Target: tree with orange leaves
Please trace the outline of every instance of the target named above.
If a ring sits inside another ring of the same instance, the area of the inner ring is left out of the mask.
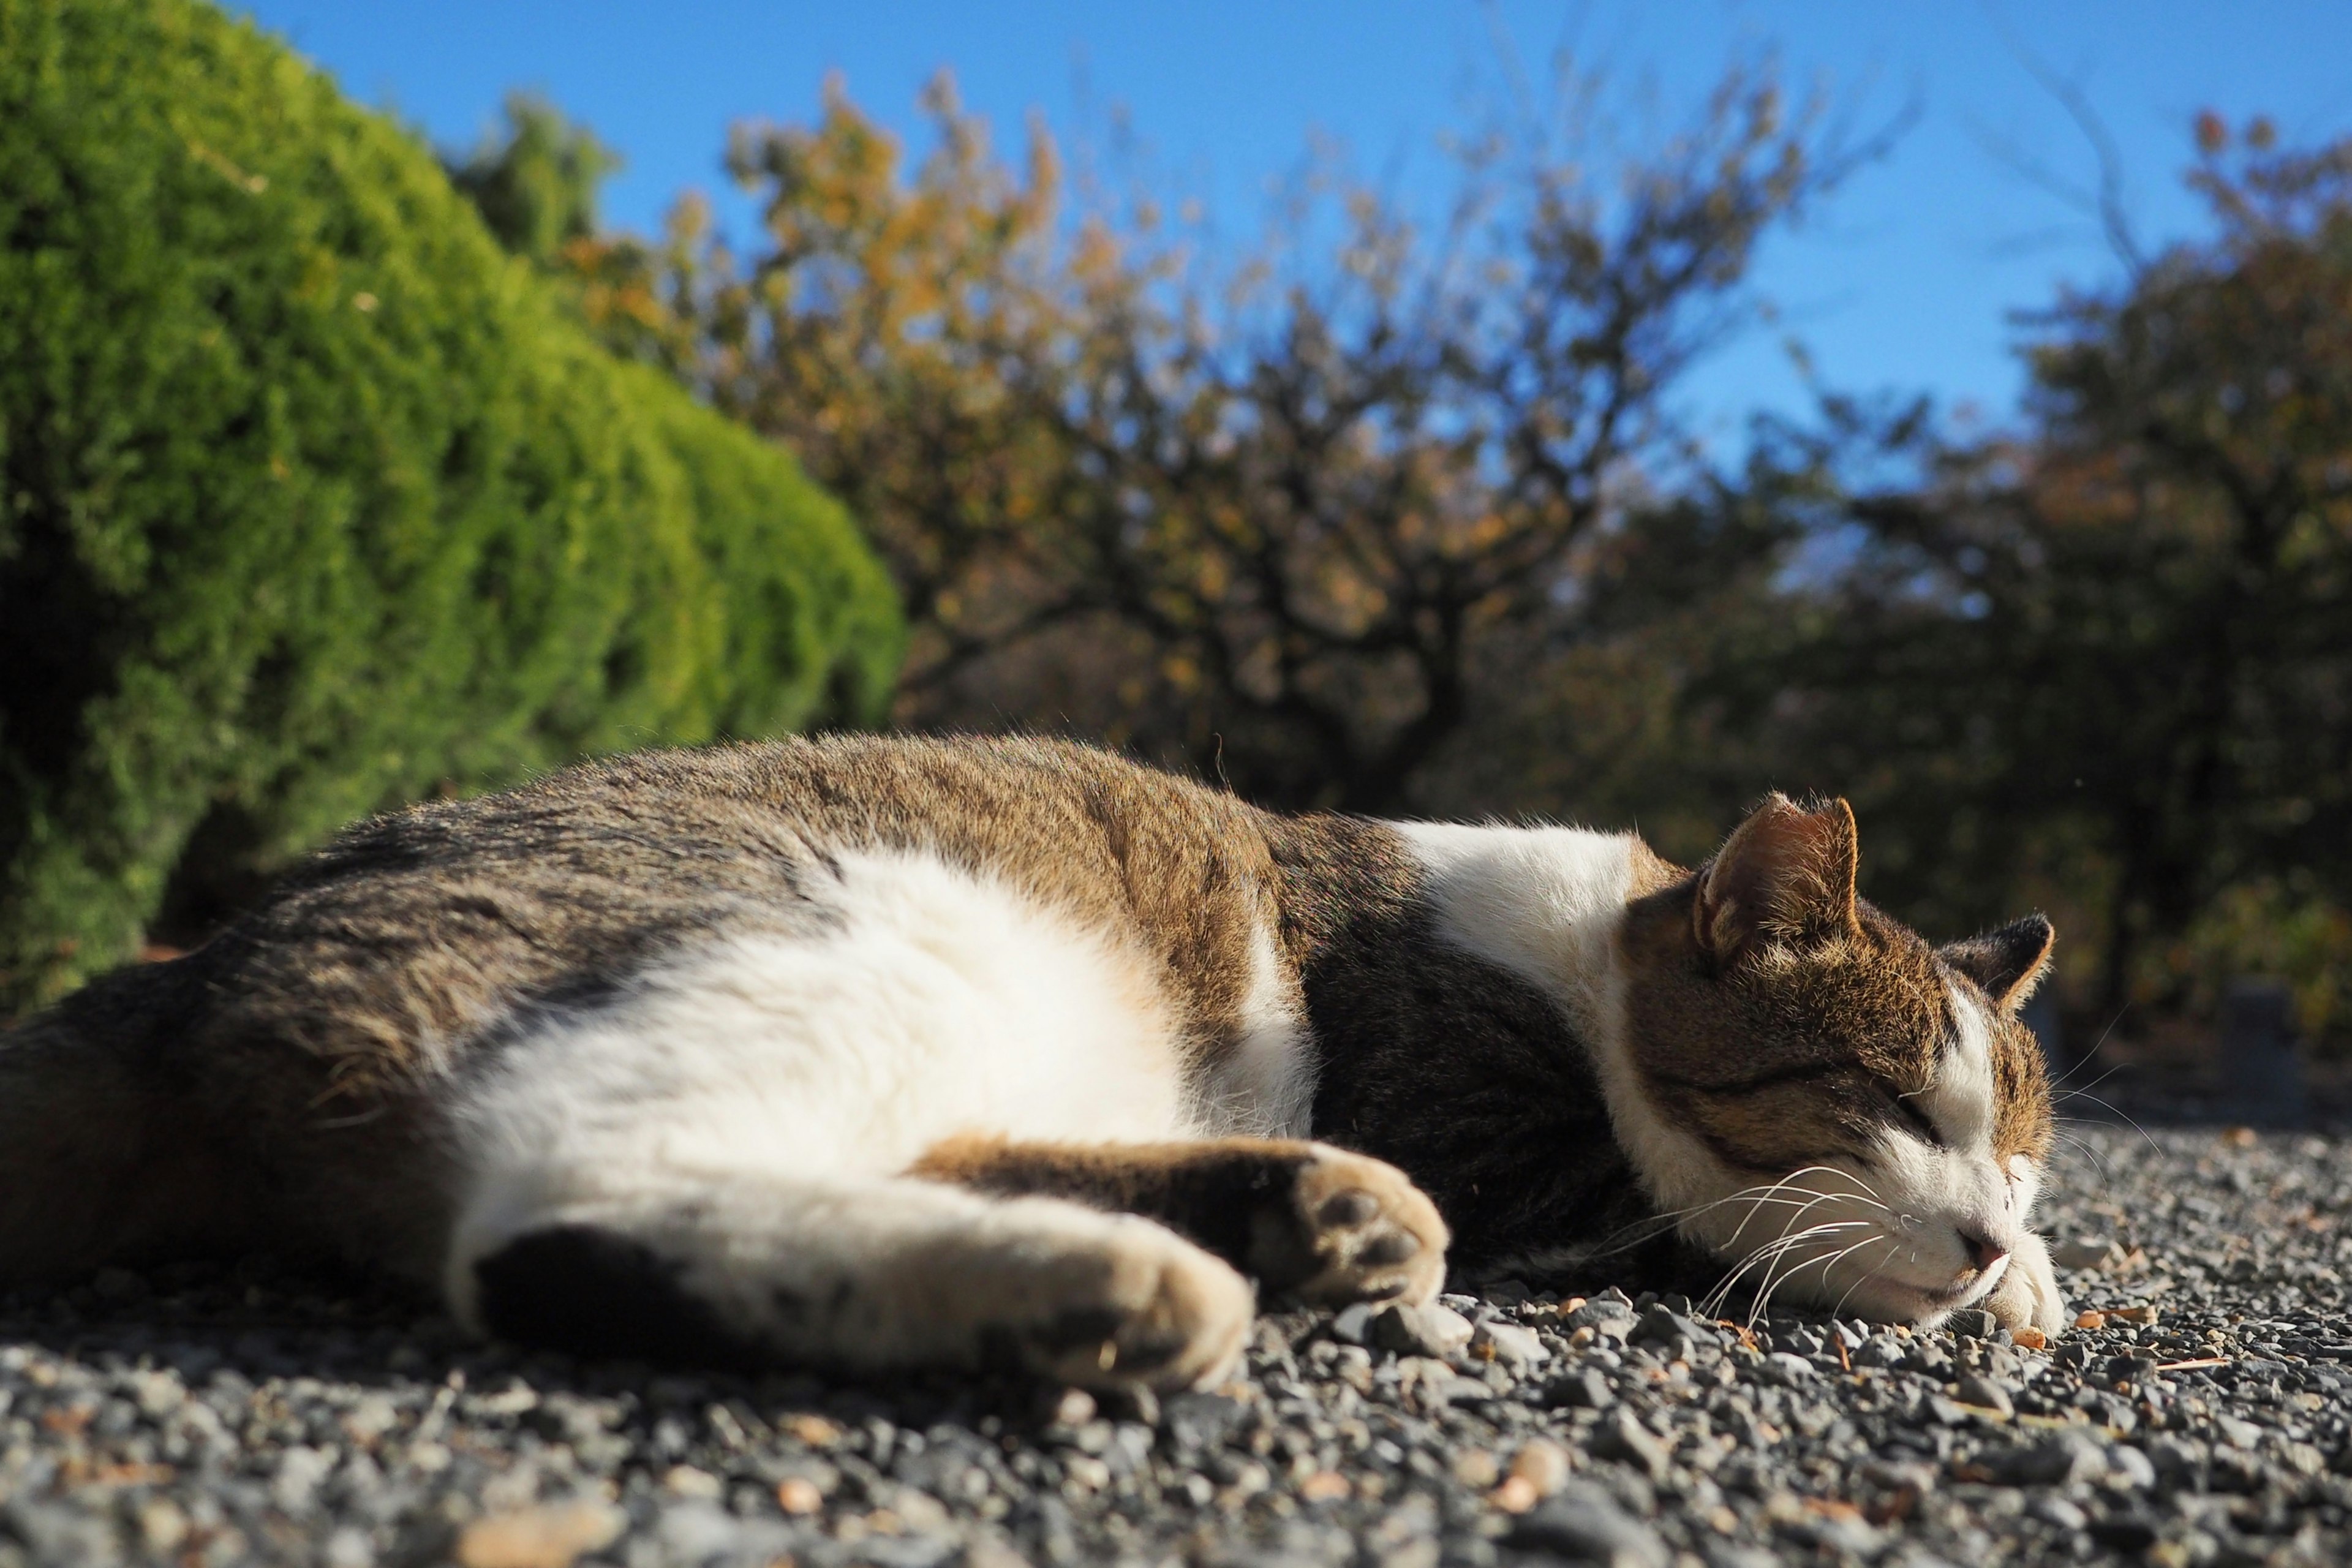
[[[786,443],[860,515],[895,568],[916,633],[898,714],[907,723],[1066,726],[1208,767],[1268,801],[1395,810],[1525,651],[1578,637],[1580,577],[1636,497],[1688,457],[1665,401],[1681,371],[1741,315],[1753,247],[1868,153],[1834,144],[1809,116],[1790,123],[1769,76],[1734,72],[1688,133],[1604,184],[1541,132],[1481,144],[1452,225],[1431,237],[1365,189],[1334,181],[1334,253],[1293,275],[1266,257],[1223,272],[1166,229],[1149,202],[1069,213],[1057,149],[1033,129],[1018,172],[1004,165],[942,78],[925,99],[934,146],[916,165],[835,86],[815,125],[739,129],[729,166],[762,204],[761,245],[740,257],[710,234],[703,208],[681,206],[664,250],[609,243],[572,253],[589,305],[621,347],[662,359],[722,407]]]

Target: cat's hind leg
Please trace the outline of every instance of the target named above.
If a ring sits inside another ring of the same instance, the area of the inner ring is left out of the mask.
[[[906,1178],[798,1180],[769,1174],[667,1180],[627,1191],[561,1198],[563,1183],[537,1184],[511,1171],[477,1194],[459,1219],[450,1257],[446,1290],[459,1317],[498,1336],[583,1354],[702,1364],[789,1364],[866,1371],[1013,1362],[1053,1378],[1097,1386],[1192,1387],[1214,1381],[1239,1355],[1255,1310],[1251,1287],[1233,1268],[1156,1223],[1045,1197],[998,1198]]]
[[[972,1191],[1001,1195],[1049,1195],[1159,1220],[1256,1278],[1265,1289],[1320,1304],[1385,1300],[1424,1302],[1441,1289],[1448,1232],[1433,1204],[1401,1172],[1382,1162],[1314,1142],[1243,1138],[1144,1143],[1073,1143],[1023,1142],[977,1136],[952,1139],[928,1151],[909,1173]]]

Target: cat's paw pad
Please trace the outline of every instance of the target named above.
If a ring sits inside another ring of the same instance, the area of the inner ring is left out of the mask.
[[[1164,1391],[1201,1387],[1215,1383],[1240,1357],[1255,1311],[1250,1284],[1228,1265],[1154,1224],[1133,1220],[1105,1245],[1055,1260],[1028,1321],[1013,1331],[1022,1359],[1033,1371],[1066,1383],[1101,1389],[1145,1385]]]
[[[2064,1304],[2046,1247],[2039,1237],[2028,1235],[2011,1256],[2004,1275],[1981,1304],[2004,1328],[2032,1327],[2053,1338],[2067,1326]]]
[[[1402,1173],[1382,1162],[1318,1144],[1297,1172],[1286,1201],[1270,1205],[1256,1215],[1251,1262],[1269,1286],[1318,1304],[1391,1300],[1418,1303],[1433,1297],[1443,1283],[1448,1232],[1434,1205]]]

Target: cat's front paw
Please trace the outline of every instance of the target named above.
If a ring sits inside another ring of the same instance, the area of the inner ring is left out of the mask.
[[[2012,1253],[2000,1283],[1980,1305],[2006,1328],[2032,1327],[2053,1338],[2067,1326],[2064,1304],[2045,1245],[2040,1237],[2029,1233]]]
[[[1022,1359],[1033,1371],[1065,1383],[1097,1388],[1148,1386],[1165,1391],[1213,1384],[1240,1358],[1254,1317],[1255,1301],[1249,1282],[1228,1265],[1152,1222],[1131,1218],[1101,1246],[1064,1255],[1045,1265],[1045,1278],[1034,1283],[1028,1321],[1012,1326]]]
[[[1391,1300],[1418,1303],[1433,1297],[1443,1283],[1448,1232],[1433,1204],[1400,1170],[1377,1160],[1317,1143],[1309,1159],[1300,1166],[1288,1192],[1254,1215],[1250,1265],[1266,1285],[1318,1305]]]

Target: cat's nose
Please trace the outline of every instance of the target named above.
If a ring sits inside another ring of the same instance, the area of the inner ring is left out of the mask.
[[[1984,1235],[1964,1228],[1958,1232],[1973,1268],[1979,1272],[1987,1271],[2007,1256],[2007,1248]]]

